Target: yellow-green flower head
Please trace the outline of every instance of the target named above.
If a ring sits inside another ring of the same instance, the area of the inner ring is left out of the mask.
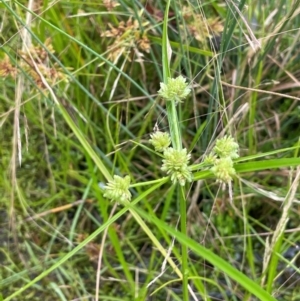
[[[131,194],[129,190],[130,182],[130,178],[128,175],[123,178],[117,175],[114,175],[114,179],[108,182],[108,183],[104,188],[104,194],[103,196],[107,198],[118,202],[119,201],[123,202],[126,201],[130,201],[131,199]]]
[[[206,156],[204,160],[205,163],[208,164],[214,164],[217,158],[214,154],[210,154]]]
[[[191,182],[192,180],[192,174],[188,166],[191,155],[187,154],[187,150],[185,149],[180,150],[176,150],[172,148],[167,148],[164,152],[164,156],[163,165],[161,169],[171,176],[172,181],[175,185],[178,181],[181,186],[185,185],[186,181]]]
[[[171,139],[169,134],[170,133],[157,131],[157,132],[154,133],[150,135],[151,139],[149,141],[154,147],[156,151],[161,152],[165,151],[170,145],[171,143]]]
[[[169,78],[168,77],[166,85],[165,83],[160,83],[160,89],[158,93],[161,97],[167,101],[171,101],[180,102],[188,96],[191,91],[191,90],[186,82],[186,79],[182,76],[181,75],[176,78]]]
[[[230,157],[228,158],[235,159],[239,157],[238,153],[239,147],[239,146],[234,140],[231,136],[225,136],[222,138],[217,140],[216,143],[215,147],[213,149],[214,153],[218,155],[221,158]]]
[[[227,158],[221,158],[216,160],[214,165],[211,169],[211,170],[214,174],[219,182],[226,183],[230,183],[228,182],[232,181],[232,175],[233,177],[236,173],[235,169],[233,167],[233,162],[231,158],[229,157],[225,157]]]

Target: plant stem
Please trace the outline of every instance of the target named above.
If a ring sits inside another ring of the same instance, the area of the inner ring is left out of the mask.
[[[182,255],[182,263],[183,291],[183,300],[189,301],[188,288],[188,252],[186,244],[182,243],[181,245]],[[186,224],[187,220],[186,215],[186,204],[185,191],[184,187],[180,186],[179,188],[180,204],[181,227],[181,233],[186,236],[187,236]]]

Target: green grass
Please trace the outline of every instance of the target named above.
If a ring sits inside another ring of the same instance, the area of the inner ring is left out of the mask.
[[[117,1],[119,5],[109,11],[102,2],[82,1],[43,1],[35,7],[28,7],[25,1],[1,2],[1,44],[0,63],[1,107],[0,246],[0,300],[234,300],[300,300],[299,240],[299,132],[299,56],[299,1],[188,1]],[[185,148],[190,152],[193,182],[181,187],[174,185],[161,169],[163,156],[155,151],[148,141],[155,126],[170,133],[173,147],[177,149]],[[229,187],[218,183],[203,158],[211,152],[217,138],[230,134],[239,143],[241,156],[233,164],[237,174]],[[157,94],[161,82],[183,75],[192,87],[192,94],[181,103],[164,102]],[[131,177],[131,202],[118,204],[103,197],[103,186],[115,175]],[[5,56],[16,76],[4,76],[8,69],[4,62]],[[221,39],[215,46],[209,38],[208,29]]]

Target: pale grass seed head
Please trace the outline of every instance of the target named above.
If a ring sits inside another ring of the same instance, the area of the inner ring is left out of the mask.
[[[126,56],[128,60],[131,56],[128,56],[131,50],[135,49],[142,58],[143,54],[139,50],[149,53],[150,51],[150,41],[148,38],[146,33],[149,28],[149,22],[147,21],[141,24],[136,20],[129,18],[126,22],[122,21],[116,26],[114,26],[110,23],[107,24],[109,29],[105,31],[101,34],[101,37],[105,37],[112,38],[113,42],[107,49],[109,53],[108,58],[112,61],[116,61],[120,55]]]
[[[169,147],[171,143],[171,139],[169,133],[165,132],[158,131],[150,135],[151,139],[149,141],[154,147],[156,152],[163,152]]]
[[[231,159],[235,159],[239,157],[238,153],[239,149],[239,146],[234,140],[231,136],[225,136],[222,138],[217,140],[214,148],[213,149],[214,153],[220,157],[221,158],[230,157]]]
[[[0,61],[0,77],[5,77],[10,76],[14,78],[15,78],[17,74],[17,70],[11,63],[9,57],[5,54],[4,58]]]
[[[190,160],[191,156],[192,155],[188,154],[186,149],[178,150],[174,149],[170,147],[171,148],[167,148],[164,152],[164,155],[163,164],[161,169],[171,176],[171,180],[175,185],[177,182],[182,186],[184,186],[186,182],[191,182],[192,180],[192,174],[190,169],[188,165]]]
[[[104,188],[104,192],[103,196],[114,201],[119,202],[117,201],[123,202],[132,200],[131,199],[131,194],[129,190],[130,184],[130,178],[128,175],[123,178],[117,175],[114,175],[114,179],[108,182],[106,186]]]
[[[233,162],[231,158],[229,157],[224,157],[226,158],[221,158],[216,160],[213,167],[211,169],[212,173],[214,174],[217,179],[218,182],[223,183],[228,183],[232,181],[232,177],[235,176],[236,172],[233,166]]]
[[[180,102],[184,99],[190,94],[191,90],[191,89],[186,82],[186,79],[182,76],[181,75],[176,78],[169,78],[168,77],[166,85],[165,83],[160,83],[160,89],[157,93],[166,101],[171,101]]]

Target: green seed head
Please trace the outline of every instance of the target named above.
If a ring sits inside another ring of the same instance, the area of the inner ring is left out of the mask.
[[[160,89],[158,93],[161,97],[167,101],[171,101],[180,102],[184,99],[190,94],[191,90],[186,82],[186,79],[180,75],[176,78],[168,78],[167,80],[167,84],[163,83],[160,84]]]
[[[239,157],[238,153],[239,147],[239,146],[234,140],[231,136],[225,136],[222,138],[217,140],[216,143],[215,147],[213,148],[213,152],[219,156],[221,158],[230,157],[228,158],[235,159]]]
[[[163,165],[161,169],[171,176],[172,183],[175,184],[178,182],[181,186],[185,185],[186,181],[191,182],[192,180],[192,174],[188,166],[191,155],[187,154],[187,150],[185,149],[180,150],[176,150],[172,148],[167,148],[164,152],[164,156]]]
[[[208,164],[214,164],[217,158],[215,155],[211,154],[210,154],[206,156],[204,160],[205,163]]]
[[[123,202],[126,201],[130,201],[131,199],[131,194],[129,190],[130,182],[130,178],[128,175],[123,178],[119,176],[115,175],[113,180],[108,182],[108,183],[104,188],[104,194],[103,196],[107,198],[118,202],[119,201]]]
[[[171,139],[169,133],[163,132],[158,131],[150,135],[151,139],[149,140],[150,142],[154,147],[157,152],[163,152],[169,147],[171,143]]]
[[[218,182],[227,183],[228,183],[233,180],[232,179],[232,178],[236,173],[235,169],[233,167],[233,162],[231,158],[229,157],[225,157],[227,158],[221,158],[216,160],[213,167],[212,166],[211,170],[214,174],[216,177]]]

